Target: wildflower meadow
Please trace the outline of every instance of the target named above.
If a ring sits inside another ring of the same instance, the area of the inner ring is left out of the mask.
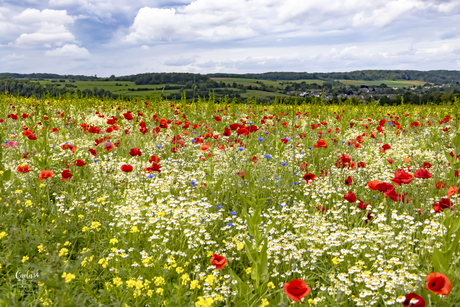
[[[97,98],[27,98],[2,95],[0,101],[0,306],[256,306],[460,306],[460,255],[458,247],[460,235],[459,199],[460,177],[460,101],[446,105],[416,105],[383,106],[373,103],[357,105],[329,105],[324,102],[284,104],[281,100],[271,105],[208,100],[199,102],[154,100],[108,100]]]

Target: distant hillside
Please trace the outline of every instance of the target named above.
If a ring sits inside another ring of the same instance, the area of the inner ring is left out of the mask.
[[[460,81],[460,71],[437,70],[429,71],[403,70],[364,70],[362,71],[343,72],[323,73],[291,72],[270,72],[258,74],[232,74],[222,73],[208,74],[207,76],[215,78],[245,78],[252,79],[271,80],[275,81],[280,80],[295,80],[310,79],[333,80],[364,80],[368,81],[383,80],[416,80],[433,83],[442,84],[455,83]]]
[[[132,81],[139,85],[154,84],[163,84],[167,83],[180,84],[208,82],[210,78],[238,78],[268,80],[276,81],[281,80],[297,80],[314,79],[327,81],[334,80],[363,80],[367,81],[386,80],[415,80],[437,84],[447,84],[460,82],[460,71],[446,70],[419,71],[413,70],[363,70],[361,71],[322,73],[294,72],[274,72],[260,73],[238,74],[222,73],[204,74],[182,73],[147,73],[124,76],[117,77],[113,75],[108,78],[102,78],[95,76],[71,75],[64,75],[45,73],[22,74],[16,73],[0,73],[0,78],[33,79],[64,79],[82,81]]]

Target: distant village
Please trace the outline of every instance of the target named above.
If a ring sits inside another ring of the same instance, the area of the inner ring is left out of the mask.
[[[401,87],[390,87],[386,88],[378,87],[371,87],[363,85],[356,90],[348,91],[350,93],[342,93],[338,94],[333,91],[324,91],[324,92],[316,90],[308,91],[287,91],[286,94],[295,96],[304,97],[320,97],[324,94],[324,99],[328,100],[334,98],[345,99],[356,98],[362,100],[371,98],[374,100],[380,100],[383,95],[391,99],[398,95],[401,95],[409,91],[413,92],[412,93],[420,95],[431,90],[436,92],[444,88],[451,87],[450,83],[445,85],[427,85],[423,86]]]

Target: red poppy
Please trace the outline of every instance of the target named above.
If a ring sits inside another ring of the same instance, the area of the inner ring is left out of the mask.
[[[343,198],[347,200],[347,201],[351,203],[355,203],[356,201],[356,195],[351,191],[349,191],[348,194],[344,195]]]
[[[236,174],[242,178],[243,179],[244,179],[245,173],[246,172],[237,172]]]
[[[326,145],[326,141],[324,140],[318,140],[316,145],[313,146],[316,148],[321,148],[319,147],[327,148],[328,146]]]
[[[104,144],[104,150],[110,151],[114,149],[114,145],[110,142],[108,142]]]
[[[358,164],[358,168],[365,168],[366,166],[367,165],[363,162],[359,162]]]
[[[446,186],[447,185],[443,182],[437,181],[436,180],[435,185],[438,190],[440,190]]]
[[[150,159],[149,160],[150,163],[154,163],[152,162],[158,163],[160,162],[160,158],[155,155],[152,155]]]
[[[391,164],[395,163],[394,162],[392,159],[388,158],[387,161]]]
[[[449,188],[447,192],[447,197],[450,197],[454,195],[456,191],[457,192],[460,189],[456,188],[458,187],[453,186],[449,187]]]
[[[281,142],[285,144],[288,143],[289,140],[285,138],[283,138],[282,137]]]
[[[50,131],[52,132],[53,132],[53,133],[58,131],[60,129],[56,128],[54,128]]]
[[[74,162],[76,166],[80,167],[86,165],[87,163],[86,164],[84,160],[75,160]]]
[[[362,210],[366,210],[366,208],[372,203],[364,204],[365,203],[361,200],[358,200],[359,203],[358,208]]]
[[[41,181],[46,178],[52,178],[50,177],[54,176],[54,172],[52,171],[46,170],[44,170],[40,172],[39,177],[39,181]]]
[[[409,184],[413,179],[413,175],[412,175],[408,173],[404,170],[398,170],[400,171],[396,171],[394,175],[395,176],[392,180],[396,185],[407,184]]]
[[[142,156],[142,154],[139,148],[132,148],[129,153],[132,156]]]
[[[222,120],[219,116],[215,116],[214,119],[219,122],[223,121]]]
[[[441,212],[445,209],[449,209],[453,210],[452,208],[453,204],[451,200],[447,198],[442,198],[438,203],[434,203],[433,208],[435,212],[437,212],[441,211]]]
[[[427,179],[432,177],[432,174],[429,172],[424,168],[420,169],[419,168],[416,172],[415,170],[414,177],[417,178],[422,178]]]
[[[32,134],[30,135],[28,135],[28,139],[32,140],[36,140],[37,139],[36,135]]]
[[[230,127],[231,130],[236,130],[242,126],[240,124],[234,123],[236,124],[231,124]]]
[[[444,295],[448,295],[451,291],[451,282],[446,275],[445,275],[441,273],[431,273],[426,277],[427,285],[426,289],[435,293],[436,294]]]
[[[414,293],[410,293],[405,295],[405,301],[401,304],[404,306],[423,307],[427,306],[426,305],[425,302],[422,297]]]
[[[66,181],[70,179],[71,177],[72,179],[72,175],[69,170],[64,170],[61,175],[62,175],[62,181]]]
[[[377,180],[375,180],[367,182],[367,184],[370,190],[377,190],[377,186],[380,182],[381,184],[381,182]]]
[[[122,165],[120,169],[122,170],[120,171],[126,172],[130,172],[134,169],[133,168],[131,165],[127,165],[125,164],[123,165]]]
[[[21,165],[17,167],[17,171],[21,173],[27,173],[31,171],[28,166],[29,165],[25,165],[23,166]]]
[[[384,153],[385,151],[391,149],[391,146],[388,144],[386,144],[382,146],[382,150],[380,152]]]
[[[429,162],[425,162],[424,164],[423,162],[422,168],[423,168],[427,169],[432,167],[432,166]]]
[[[29,154],[29,152],[24,152],[26,153],[23,153],[22,157],[23,159],[27,159]]]
[[[223,135],[227,137],[231,136],[231,130],[230,129],[226,127],[224,130],[224,131]]]
[[[91,149],[88,150],[95,158],[97,154],[97,151],[93,149]]]
[[[252,159],[252,161],[253,163],[257,163],[257,157],[254,155]]]
[[[134,118],[133,117],[129,112],[127,113],[123,113],[124,118],[129,121],[130,121]]]
[[[318,210],[323,212],[328,210],[327,209],[319,205],[319,206],[316,207],[317,211]]]
[[[220,255],[214,254],[211,259],[211,265],[216,266],[216,269],[219,270],[223,269],[226,265],[227,261],[225,257]]]
[[[351,185],[353,181],[351,177],[352,176],[348,176],[347,180],[346,178],[345,181],[345,185],[350,186]]]
[[[241,128],[240,127],[237,131],[238,136],[239,135],[243,135],[247,136],[249,134],[249,130],[244,127]]]
[[[308,287],[305,281],[301,279],[296,279],[283,285],[284,291],[289,299],[295,302],[299,302],[310,293],[311,289],[312,288]]]
[[[303,178],[306,182],[307,184],[313,182],[316,177],[316,175],[311,173],[307,174],[306,173],[303,177]]]

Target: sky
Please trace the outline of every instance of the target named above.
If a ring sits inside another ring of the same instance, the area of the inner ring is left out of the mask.
[[[198,0],[194,1],[134,0],[0,0],[0,72],[78,74],[103,77],[129,75],[148,72],[237,73],[259,73],[273,71],[321,72],[340,72],[369,69],[460,70],[460,0],[287,0]]]

